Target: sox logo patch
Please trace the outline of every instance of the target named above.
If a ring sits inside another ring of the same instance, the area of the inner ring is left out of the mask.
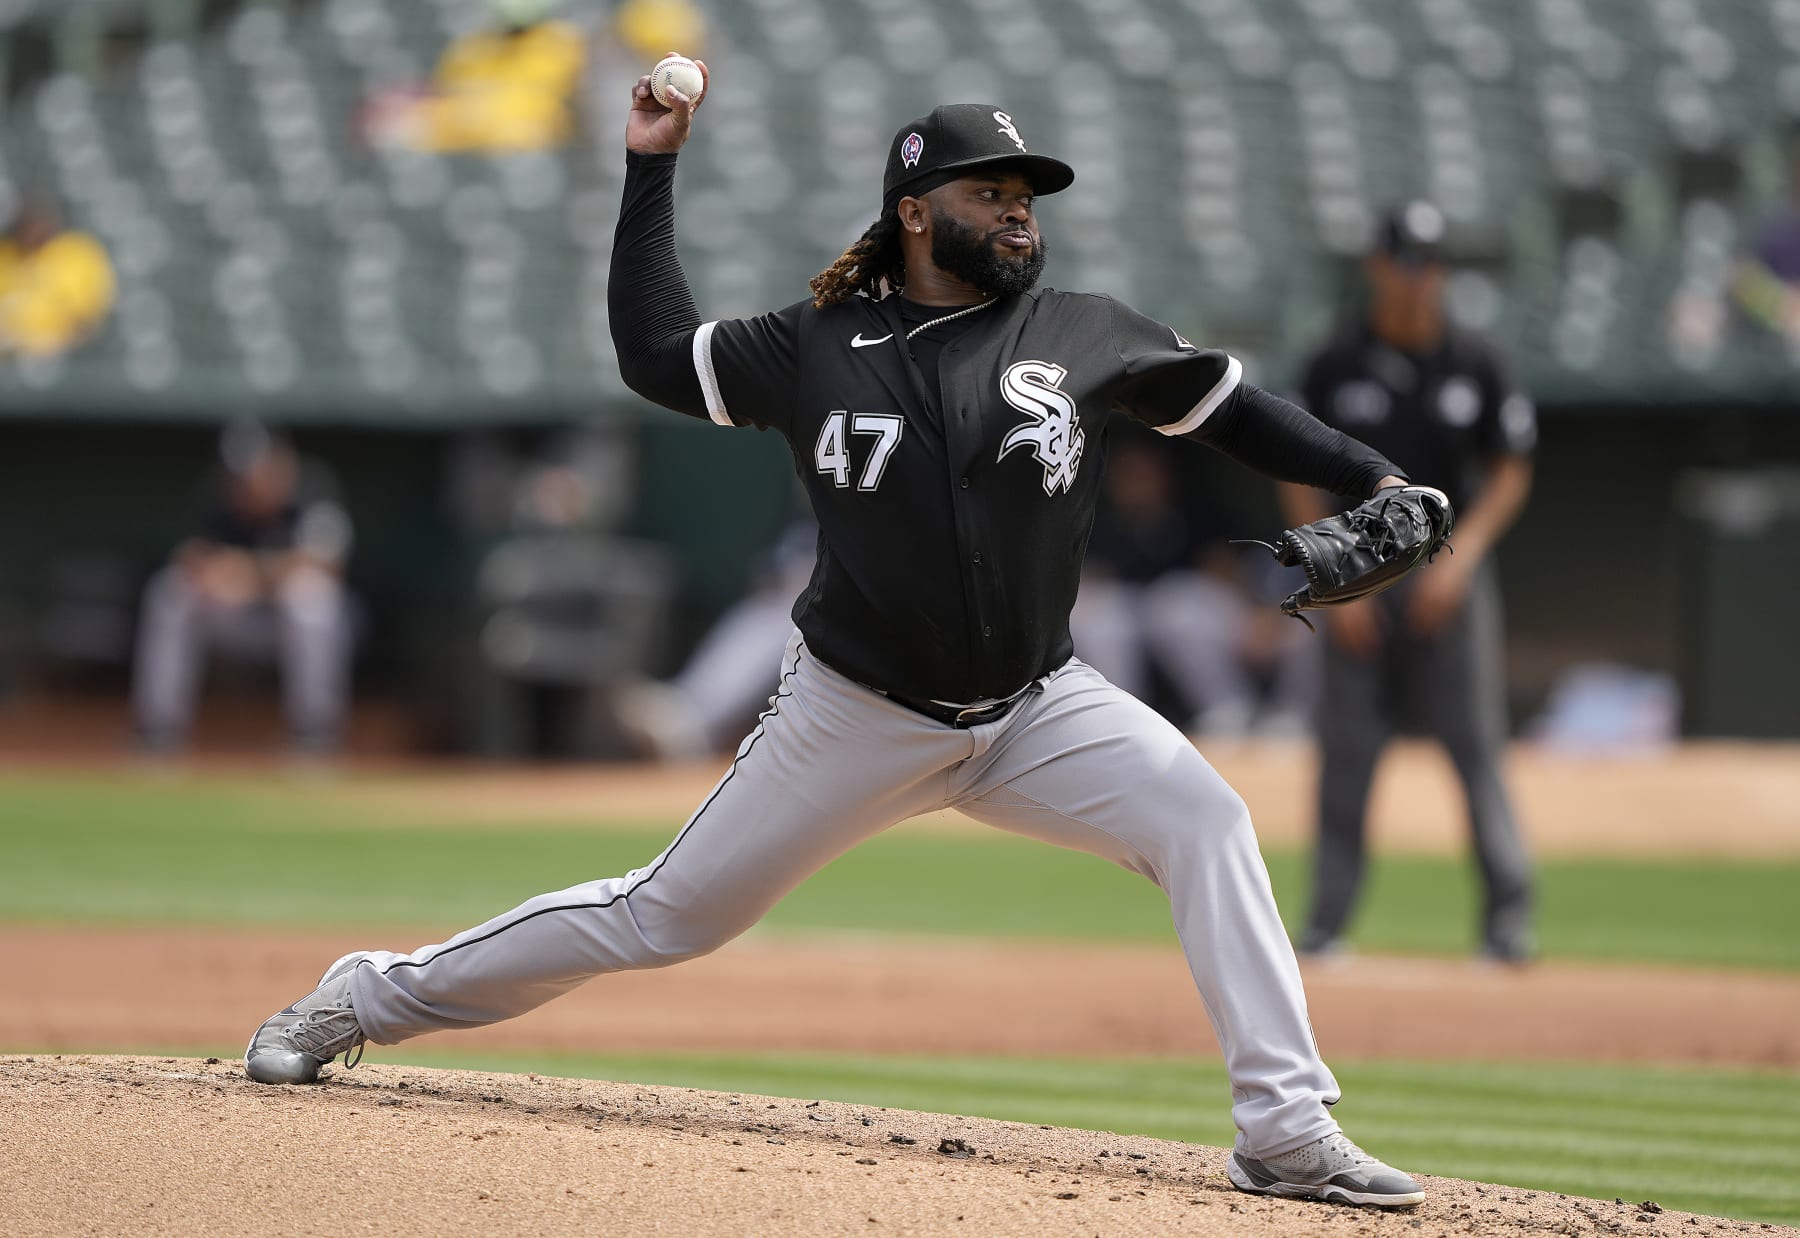
[[[1023,153],[1028,153],[1026,146],[1011,117],[1007,112],[997,110],[993,112],[993,116],[997,123],[1000,131],[1017,145],[1019,150]]]
[[[1031,446],[1033,457],[1044,467],[1043,488],[1049,497],[1069,490],[1076,477],[1086,440],[1073,399],[1059,387],[1067,368],[1050,362],[1027,360],[1012,364],[1001,378],[1002,395],[1009,405],[1031,419],[1007,432],[998,454],[1001,460],[1016,447]]]

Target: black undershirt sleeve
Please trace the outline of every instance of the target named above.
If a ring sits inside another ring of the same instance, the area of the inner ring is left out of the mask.
[[[1357,440],[1326,425],[1296,405],[1248,384],[1240,384],[1227,400],[1187,437],[1206,444],[1251,468],[1279,480],[1310,485],[1360,500],[1373,494],[1376,482],[1386,475],[1405,476],[1381,454]]]
[[[608,279],[609,322],[622,378],[634,392],[664,407],[702,419],[709,415],[694,363],[692,341],[701,319],[676,253],[673,190],[676,155],[645,155],[627,151],[627,170]]]

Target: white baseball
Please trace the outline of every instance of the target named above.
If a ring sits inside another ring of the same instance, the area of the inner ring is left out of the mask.
[[[650,86],[656,101],[666,107],[673,107],[673,99],[666,92],[671,85],[691,101],[698,101],[705,83],[700,70],[693,60],[683,56],[672,54],[657,63],[650,75]]]

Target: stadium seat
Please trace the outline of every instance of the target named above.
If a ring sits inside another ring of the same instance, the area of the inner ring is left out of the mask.
[[[1663,349],[1665,324],[1702,322],[1734,252],[1782,190],[1769,153],[1800,112],[1800,0],[1656,0],[943,0],[745,0],[708,6],[719,97],[684,168],[680,218],[690,278],[708,315],[785,305],[874,216],[882,159],[895,121],[948,98],[992,98],[1014,109],[1032,145],[1070,159],[1079,178],[1043,211],[1058,250],[1051,282],[1113,291],[1201,336],[1211,329],[1285,376],[1329,315],[1342,261],[1361,250],[1377,211],[1402,196],[1429,194],[1452,220],[1452,252],[1467,262],[1452,303],[1518,344],[1527,378],[1544,399],[1612,382],[1654,401],[1710,388],[1737,369],[1791,371],[1786,352],[1719,342]],[[116,323],[77,354],[0,381],[66,391],[185,390],[209,409],[309,386],[389,411],[414,381],[431,389],[407,398],[444,416],[510,417],[538,400],[579,407],[621,395],[605,320],[605,272],[618,184],[623,91],[639,67],[599,40],[576,104],[577,136],[561,149],[496,158],[374,148],[359,135],[372,98],[423,81],[448,41],[488,20],[478,0],[326,1],[230,6],[208,25],[156,18],[153,37],[103,74],[51,73],[0,120],[0,205],[42,180],[111,251],[121,281]],[[561,15],[599,32],[609,11],[599,0],[568,0]],[[13,4],[0,21],[52,20],[50,5]]]

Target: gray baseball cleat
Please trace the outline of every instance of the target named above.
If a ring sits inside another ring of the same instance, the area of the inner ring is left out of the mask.
[[[1274,1196],[1390,1207],[1407,1207],[1423,1202],[1424,1190],[1413,1178],[1390,1167],[1364,1152],[1341,1133],[1336,1132],[1284,1154],[1260,1160],[1235,1150],[1228,1160],[1227,1173],[1234,1186],[1243,1191]]]
[[[245,1053],[246,1075],[264,1084],[305,1084],[316,1082],[321,1068],[342,1052],[347,1069],[358,1062],[366,1039],[352,1009],[351,978],[357,966],[371,954],[366,950],[345,955],[328,968],[315,991],[264,1021],[253,1037]]]

